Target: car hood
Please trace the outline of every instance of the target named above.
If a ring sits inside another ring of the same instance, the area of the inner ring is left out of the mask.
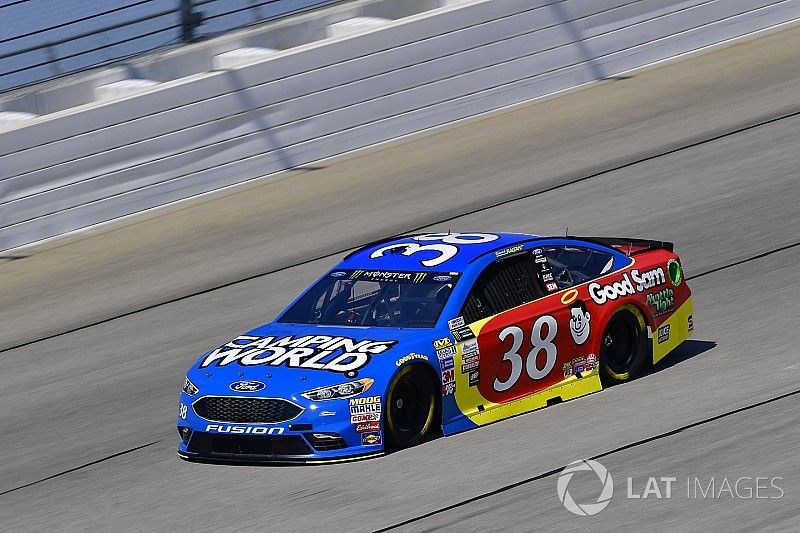
[[[364,377],[376,379],[392,376],[396,361],[429,338],[432,330],[421,330],[386,328],[339,327],[272,323],[254,329],[203,355],[190,369],[188,378],[204,392],[232,394],[243,386],[235,384],[245,381],[256,382],[250,388],[267,391],[273,394],[289,397],[306,390]],[[427,346],[432,347],[429,340]]]

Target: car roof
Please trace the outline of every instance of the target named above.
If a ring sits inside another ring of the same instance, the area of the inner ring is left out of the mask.
[[[462,273],[474,259],[489,252],[506,248],[538,238],[537,235],[521,233],[495,232],[489,233],[461,232],[459,233],[432,233],[401,236],[371,243],[349,254],[337,265],[337,269],[356,269],[452,272]],[[420,262],[444,257],[441,252],[434,248],[413,252],[414,247],[418,247],[448,245],[453,246],[457,249],[457,253],[438,264],[431,266],[425,266]],[[383,251],[376,254],[379,249]]]

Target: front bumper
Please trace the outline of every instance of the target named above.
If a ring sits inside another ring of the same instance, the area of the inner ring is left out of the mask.
[[[382,455],[384,451],[383,444],[382,424],[378,421],[370,432],[357,431],[360,425],[352,423],[347,399],[322,402],[318,406],[311,402],[304,402],[301,414],[289,420],[278,423],[245,423],[215,421],[199,416],[195,405],[200,398],[191,397],[182,392],[177,425],[181,438],[178,448],[179,457],[187,460],[221,462],[258,463],[319,463],[349,461]],[[292,401],[297,402],[298,398],[293,397]]]

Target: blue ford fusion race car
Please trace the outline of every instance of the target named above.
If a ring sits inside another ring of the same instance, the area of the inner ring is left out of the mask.
[[[277,319],[242,335],[200,357],[188,371],[180,399],[178,419],[179,455],[186,459],[281,462],[331,462],[379,455],[386,450],[413,445],[436,433],[451,434],[600,390],[604,386],[635,378],[646,364],[659,361],[688,337],[693,329],[691,294],[670,243],[637,239],[549,237],[511,233],[438,233],[402,237],[374,243],[353,252],[300,295]]]

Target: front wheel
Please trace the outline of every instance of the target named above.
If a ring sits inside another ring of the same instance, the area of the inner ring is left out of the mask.
[[[604,384],[611,385],[632,380],[639,375],[644,365],[647,352],[646,347],[647,339],[645,321],[639,310],[632,306],[626,305],[611,317],[601,339],[600,358],[600,373]]]
[[[435,388],[433,381],[430,376],[416,365],[409,365],[400,370],[391,383],[387,395],[386,424],[386,433],[387,443],[394,448],[403,448],[415,445],[424,440],[432,430],[436,405]]]

